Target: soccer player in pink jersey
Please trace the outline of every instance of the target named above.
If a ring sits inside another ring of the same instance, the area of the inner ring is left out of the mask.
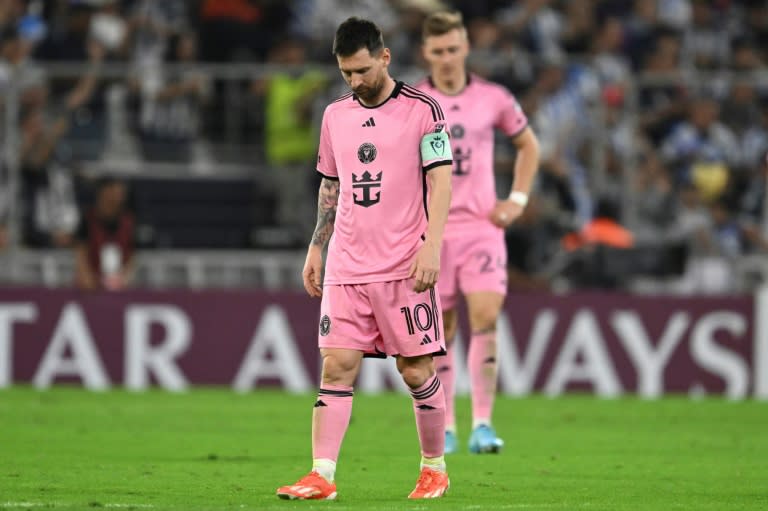
[[[319,197],[317,225],[308,252],[303,273],[304,285],[309,295],[322,298],[318,337],[322,361],[321,386],[314,408],[312,435],[313,464],[311,472],[294,484],[278,488],[277,495],[288,499],[332,499],[336,497],[335,470],[340,447],[349,423],[355,382],[364,356],[395,357],[397,367],[411,393],[422,456],[420,476],[409,498],[440,498],[449,487],[444,457],[446,403],[442,385],[436,374],[432,356],[445,353],[439,296],[434,287],[439,274],[442,237],[450,201],[452,156],[445,120],[439,104],[426,94],[391,78],[387,70],[392,56],[374,22],[350,17],[337,28],[333,50],[343,77],[353,91],[330,104],[323,114],[317,169],[322,176]],[[322,250],[329,242],[324,279],[321,283]]]
[[[459,293],[463,294],[467,303],[471,333],[468,356],[472,401],[473,429],[469,442],[470,451],[476,453],[499,452],[504,442],[496,436],[491,420],[497,382],[497,358],[496,325],[507,290],[505,230],[523,211],[538,167],[539,155],[538,141],[517,101],[504,87],[484,80],[467,72],[466,67],[469,45],[461,14],[457,12],[436,12],[426,18],[423,27],[423,54],[430,68],[430,76],[416,87],[437,99],[445,111],[450,129],[453,152],[453,193],[441,257],[440,290],[448,355],[435,361],[447,400],[446,454],[458,449],[454,408],[454,357],[450,345],[457,330],[457,302]],[[497,200],[493,165],[494,129],[498,129],[510,137],[517,150],[513,187],[508,198]]]

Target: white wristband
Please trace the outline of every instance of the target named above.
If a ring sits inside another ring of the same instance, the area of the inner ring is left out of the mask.
[[[512,191],[509,196],[509,200],[523,207],[527,205],[528,201],[528,194],[518,191]]]

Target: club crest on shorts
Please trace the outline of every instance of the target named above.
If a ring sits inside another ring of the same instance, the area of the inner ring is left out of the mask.
[[[364,164],[368,164],[374,161],[377,155],[377,148],[372,144],[367,142],[360,145],[358,149],[357,155],[360,162]]]
[[[321,336],[326,336],[329,334],[331,326],[331,322],[329,316],[327,315],[323,315],[320,321],[319,327]]]

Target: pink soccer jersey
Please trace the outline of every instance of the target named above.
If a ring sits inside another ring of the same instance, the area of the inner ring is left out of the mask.
[[[497,201],[495,185],[493,160],[494,152],[494,127],[511,137],[523,132],[528,123],[527,118],[512,94],[503,87],[469,74],[466,87],[457,95],[446,95],[438,90],[429,77],[415,86],[438,100],[444,111],[449,125],[454,159],[451,206],[444,237],[449,238],[463,237],[467,232],[476,233],[479,228],[491,227],[489,216]]]
[[[452,163],[450,149],[445,147],[443,153],[428,161],[422,161],[420,146],[424,135],[447,129],[442,109],[436,100],[413,87],[398,82],[389,98],[376,107],[365,107],[352,93],[343,96],[328,106],[323,114],[317,169],[325,178],[340,180],[340,193],[333,234],[329,243],[324,283],[329,285],[370,283],[400,280],[408,277],[410,265],[423,242],[427,224],[427,188],[425,172],[435,167]]]

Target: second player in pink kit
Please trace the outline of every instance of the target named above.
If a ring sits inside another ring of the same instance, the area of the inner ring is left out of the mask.
[[[442,497],[449,485],[444,456],[446,400],[431,356],[445,354],[440,302],[435,286],[439,273],[442,238],[450,200],[452,155],[445,119],[439,103],[426,94],[391,78],[387,72],[391,57],[374,22],[350,17],[337,29],[333,51],[342,74],[352,91],[329,105],[323,114],[317,170],[322,176],[318,205],[318,221],[303,271],[304,287],[311,296],[322,297],[318,335],[322,361],[321,385],[313,413],[312,434],[313,470],[295,483],[278,488],[277,495],[285,499],[332,499],[336,498],[335,472],[337,458],[351,415],[354,383],[364,356],[393,356],[403,380],[410,390],[422,456],[420,476],[409,499]],[[323,248],[329,241],[324,278],[321,283]]]
[[[504,443],[497,435],[491,421],[497,382],[497,357],[496,324],[507,290],[507,258],[504,231],[522,212],[538,167],[539,153],[537,140],[515,98],[503,87],[468,73],[465,63],[469,50],[466,31],[460,13],[438,11],[425,20],[423,30],[423,54],[430,67],[430,76],[416,86],[440,102],[449,124],[454,158],[451,205],[444,236],[439,284],[447,343],[451,342],[457,330],[456,306],[460,293],[464,295],[468,306],[471,334],[468,355],[468,368],[471,382],[473,430],[469,440],[469,450],[475,453],[498,452]],[[510,137],[517,150],[514,184],[510,195],[502,201],[497,199],[493,165],[495,128]],[[447,403],[446,454],[457,450],[456,425],[453,402],[455,373],[453,351],[449,347],[448,356],[436,359],[436,367],[445,388]]]

